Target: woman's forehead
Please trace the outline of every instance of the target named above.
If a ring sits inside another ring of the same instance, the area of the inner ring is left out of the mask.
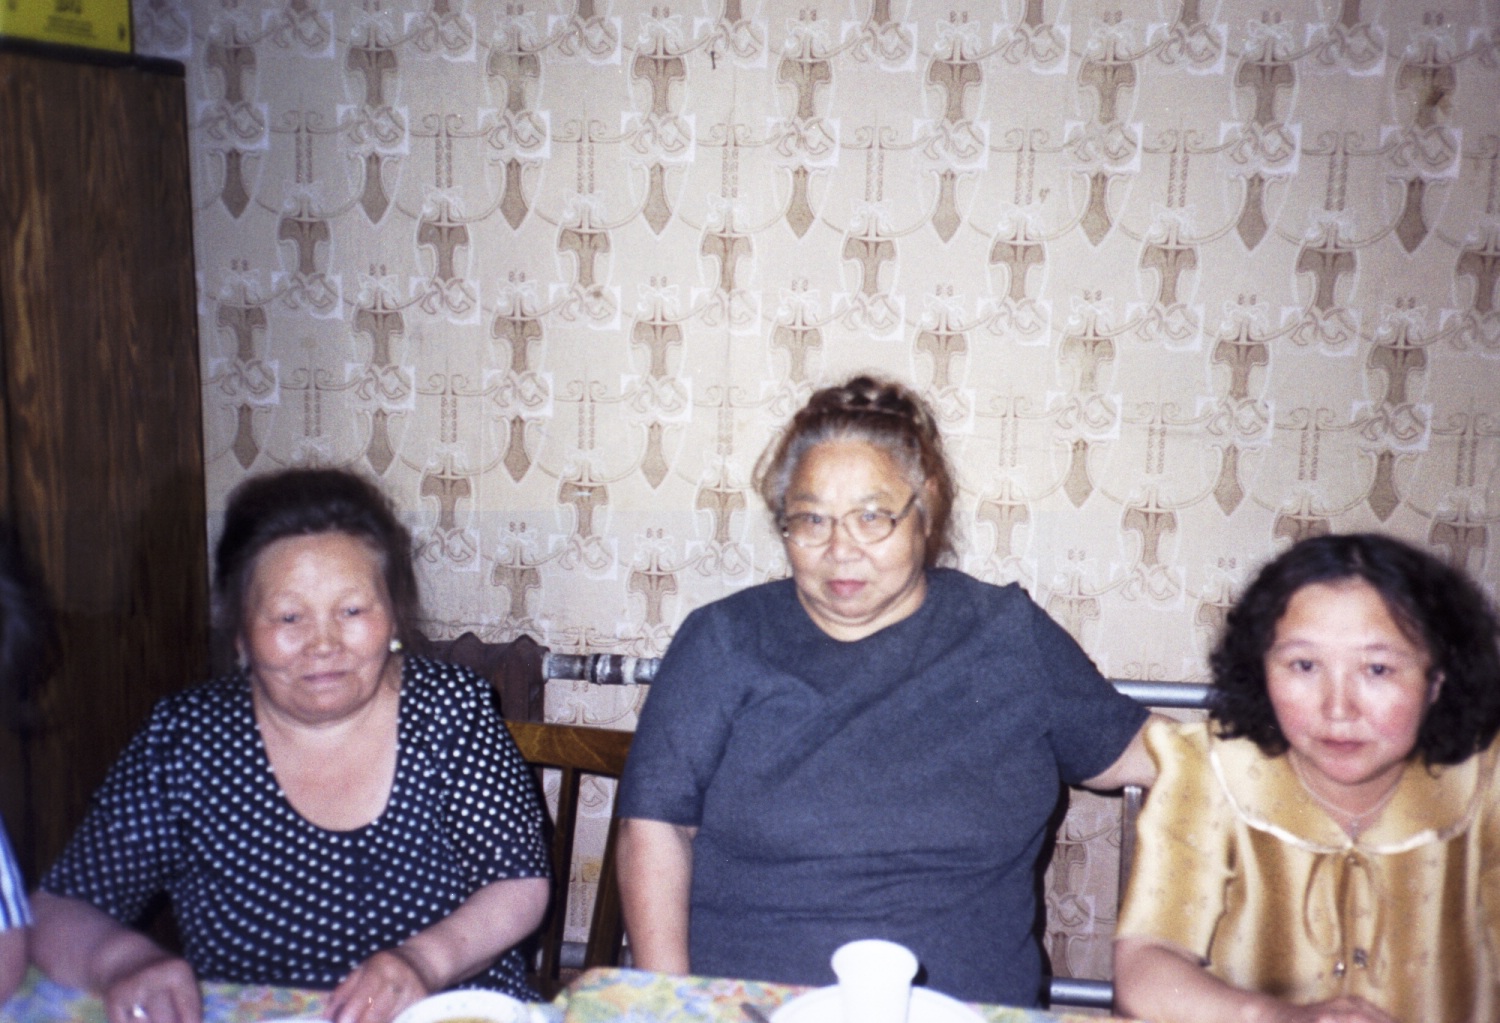
[[[291,581],[298,574],[313,577],[332,573],[380,578],[383,574],[384,560],[383,553],[363,538],[340,532],[328,532],[316,534],[301,534],[281,538],[266,545],[259,553],[251,566],[247,581],[252,590],[268,584]]]
[[[837,498],[858,500],[901,494],[910,488],[901,466],[889,452],[869,442],[853,440],[839,440],[820,443],[804,454],[791,478],[787,494],[787,501],[813,501]]]

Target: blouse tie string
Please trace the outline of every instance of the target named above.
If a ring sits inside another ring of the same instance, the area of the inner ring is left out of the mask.
[[[1379,865],[1352,846],[1340,852],[1315,855],[1312,872],[1304,892],[1302,912],[1304,930],[1313,948],[1322,956],[1333,961],[1332,974],[1342,982],[1354,970],[1363,971],[1370,986],[1384,988],[1389,966],[1383,953],[1383,920]],[[1366,945],[1356,944],[1362,931],[1370,936]],[[1359,920],[1368,918],[1369,928],[1358,927]]]

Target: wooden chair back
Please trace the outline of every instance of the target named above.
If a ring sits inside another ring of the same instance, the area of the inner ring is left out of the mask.
[[[551,859],[556,893],[540,934],[540,958],[535,979],[545,998],[551,999],[562,986],[562,948],[571,887],[569,883],[578,818],[580,785],[584,774],[618,779],[622,773],[633,736],[631,732],[571,725],[509,720],[505,722],[527,762],[539,768],[554,768],[561,772],[552,839]],[[582,968],[620,965],[623,944],[623,921],[614,859],[618,819],[611,815],[583,961]]]
[[[539,786],[543,769],[552,768],[562,773],[552,831],[550,856],[555,882],[555,896],[539,936],[539,959],[532,979],[545,996],[551,999],[562,986],[564,934],[571,891],[570,878],[578,818],[580,785],[584,774],[618,779],[623,770],[632,737],[630,732],[579,726],[542,723],[548,650],[525,634],[503,643],[486,642],[470,631],[452,640],[419,639],[416,652],[471,669],[493,686],[503,717],[523,756],[537,770]],[[616,822],[612,818],[608,829],[601,872],[582,962],[583,967],[620,965],[623,946],[623,923],[614,860]]]
[[[490,642],[482,640],[472,632],[466,632],[455,639],[440,640],[418,636],[414,652],[442,661],[468,668],[490,683],[500,701],[501,712],[506,719],[542,721],[546,678],[544,663],[549,651],[524,633],[510,642]]]

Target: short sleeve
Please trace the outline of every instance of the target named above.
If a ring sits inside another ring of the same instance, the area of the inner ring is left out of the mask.
[[[1114,688],[1069,633],[1039,605],[1028,598],[1029,628],[1041,677],[1037,681],[1047,687],[1048,736],[1061,777],[1067,784],[1076,785],[1103,772],[1118,760],[1150,714],[1144,706]]]
[[[1173,945],[1206,961],[1212,938],[1224,911],[1226,887],[1231,878],[1229,847],[1233,830],[1232,812],[1208,760],[1208,724],[1152,723],[1145,732],[1146,747],[1160,771],[1138,820],[1135,859],[1115,935],[1148,937]]]
[[[84,900],[124,924],[137,923],[153,898],[167,890],[178,849],[178,834],[169,792],[170,714],[164,702],[158,704],[144,728],[135,735],[92,798],[84,820],[39,886],[51,894]]]
[[[444,828],[475,889],[499,880],[550,876],[550,859],[545,837],[545,816],[536,781],[498,712],[483,680],[462,669],[445,666],[457,679],[454,711],[447,724],[452,730],[448,746],[445,788],[441,794]]]
[[[736,698],[733,694],[736,669],[728,644],[720,638],[709,608],[692,612],[684,621],[665,654],[640,716],[617,797],[618,816],[658,820],[687,827],[701,823],[705,794],[721,760],[729,737]]]
[[[0,825],[0,931],[17,929],[30,926],[32,919],[23,881],[6,834],[2,825]]]

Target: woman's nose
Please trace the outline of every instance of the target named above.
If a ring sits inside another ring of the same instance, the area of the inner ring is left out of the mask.
[[[1335,669],[1331,674],[1324,686],[1324,713],[1330,720],[1343,720],[1353,716],[1354,700],[1352,682],[1343,671]]]
[[[341,624],[337,618],[321,618],[317,620],[314,633],[312,637],[312,648],[316,651],[322,652],[334,650],[341,644],[342,636]]]
[[[854,537],[846,520],[840,519],[835,521],[828,547],[829,554],[837,560],[848,560],[859,555],[862,551],[862,547]]]

